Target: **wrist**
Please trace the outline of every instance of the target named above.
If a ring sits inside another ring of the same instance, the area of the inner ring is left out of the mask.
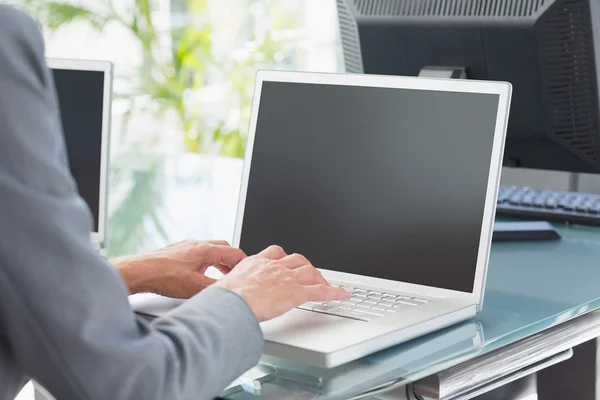
[[[113,259],[111,259],[111,263],[115,266],[129,290],[131,294],[143,293],[151,291],[152,284],[151,280],[153,277],[149,270],[148,260],[141,260],[134,256],[126,256]]]
[[[211,287],[225,290],[234,294],[246,303],[248,307],[252,312],[260,323],[263,320],[260,315],[256,314],[253,298],[250,294],[248,290],[243,287],[235,287],[228,284],[226,279],[222,279],[213,284]]]

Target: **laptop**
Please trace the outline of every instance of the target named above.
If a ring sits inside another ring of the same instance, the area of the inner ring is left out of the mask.
[[[302,385],[303,391],[319,394],[319,399],[346,399],[359,392],[366,392],[376,387],[380,388],[399,384],[398,377],[405,376],[407,371],[419,369],[435,363],[455,362],[457,358],[465,360],[477,353],[484,339],[482,326],[476,321],[468,321],[421,338],[405,345],[396,346],[335,368],[329,369],[318,368],[273,357],[264,356],[258,365],[234,381],[220,393],[220,397],[226,397],[244,391],[258,396],[262,390],[270,390],[264,385],[289,387],[290,383]]]
[[[354,288],[352,297],[344,302],[307,303],[280,317],[262,324],[265,340],[264,354],[324,368],[334,367],[473,317],[482,309],[495,210],[511,96],[511,86],[507,83],[363,75],[260,71],[257,78],[233,244],[252,255],[275,243],[282,246],[286,252],[304,254],[331,284]]]
[[[91,242],[98,251],[103,251],[106,243],[108,171],[109,165],[109,149],[112,72],[112,63],[103,61],[48,59],[47,64],[53,76],[59,103],[68,161],[71,173],[77,185],[79,193],[89,208],[94,222],[91,234]]]

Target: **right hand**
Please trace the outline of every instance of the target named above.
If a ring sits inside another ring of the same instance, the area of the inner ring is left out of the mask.
[[[351,296],[351,289],[330,286],[318,270],[304,257],[298,254],[287,255],[281,247],[272,246],[254,256],[247,257],[234,267],[229,273],[214,284],[215,287],[220,287],[231,291],[239,295],[247,302],[259,321],[265,321],[279,316],[306,302],[317,302],[339,300],[345,300]]]

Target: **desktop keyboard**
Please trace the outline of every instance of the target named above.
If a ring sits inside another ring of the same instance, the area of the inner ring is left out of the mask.
[[[500,216],[525,217],[550,221],[571,223],[576,224],[600,226],[600,195],[560,191],[543,190],[516,186],[501,186],[498,197],[496,214]]]
[[[428,300],[422,299],[407,295],[401,295],[372,290],[361,288],[353,288],[353,294],[349,299],[342,301],[338,301],[306,303],[298,307],[300,309],[322,313],[364,321],[368,321],[389,315],[424,304],[428,303]]]

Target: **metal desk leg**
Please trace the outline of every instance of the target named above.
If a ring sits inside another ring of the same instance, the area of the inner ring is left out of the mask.
[[[538,400],[562,400],[566,399],[589,400],[600,400],[600,394],[597,385],[597,376],[600,371],[597,366],[598,360],[598,339],[595,339],[574,347],[574,354],[571,359],[538,372],[537,381]]]

